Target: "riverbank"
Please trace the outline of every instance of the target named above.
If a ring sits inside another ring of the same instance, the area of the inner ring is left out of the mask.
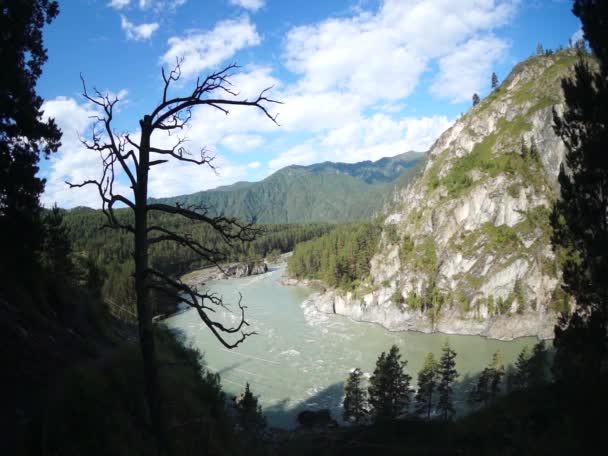
[[[525,337],[536,337],[543,340],[553,339],[556,316],[550,313],[529,310],[521,314],[517,313],[486,318],[462,318],[458,309],[452,308],[443,310],[434,322],[427,314],[420,311],[410,311],[402,306],[395,305],[388,296],[380,296],[373,292],[361,297],[352,292],[345,292],[328,287],[320,280],[299,279],[291,278],[286,275],[282,282],[285,286],[308,286],[318,291],[309,298],[319,312],[341,315],[356,321],[377,324],[390,331],[414,331],[428,334],[437,333],[451,335],[478,336],[504,341],[510,341]]]

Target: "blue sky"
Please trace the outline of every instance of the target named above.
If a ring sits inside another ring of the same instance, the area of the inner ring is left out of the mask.
[[[283,166],[331,160],[349,162],[380,158],[412,150],[425,150],[470,105],[472,93],[487,94],[493,70],[501,81],[515,64],[535,52],[538,41],[548,48],[567,46],[569,38],[580,30],[580,21],[570,13],[571,1],[554,0],[305,0],[60,0],[60,15],[44,32],[49,58],[38,86],[47,116],[55,117],[64,133],[62,149],[40,167],[48,183],[42,202],[67,207],[80,205],[99,206],[98,196],[89,190],[69,190],[64,182],[98,177],[100,170],[99,157],[81,147],[77,138],[90,135],[94,108],[81,97],[80,73],[90,86],[117,95],[121,99],[113,128],[136,135],[139,118],[153,109],[162,91],[161,67],[170,67],[177,57],[183,57],[182,78],[176,92],[189,90],[196,78],[235,62],[242,66],[232,81],[242,95],[251,97],[267,86],[274,86],[272,96],[285,104],[273,108],[278,115],[279,128],[252,109],[233,109],[228,117],[207,107],[195,112],[186,135],[194,152],[204,146],[214,151],[219,172],[188,164],[172,163],[154,168],[150,177],[150,195],[158,197],[189,193],[243,180],[260,180]],[[172,138],[156,138],[164,146]]]

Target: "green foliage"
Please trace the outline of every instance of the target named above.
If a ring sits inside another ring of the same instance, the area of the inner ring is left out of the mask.
[[[57,151],[60,144],[61,133],[53,119],[44,119],[42,109],[43,99],[36,94],[36,84],[47,58],[47,52],[43,45],[42,28],[54,20],[59,11],[57,1],[33,1],[3,3],[0,9],[0,60],[4,66],[0,76],[0,180],[0,290],[7,289],[22,283],[26,287],[36,286],[33,277],[39,274],[38,253],[42,246],[44,235],[41,224],[41,209],[39,199],[44,189],[44,181],[38,174],[38,163],[41,156],[47,157]]]
[[[398,288],[393,294],[391,297],[391,302],[396,305],[399,309],[403,309],[403,305],[406,301],[402,293]]]
[[[534,388],[546,384],[549,380],[549,356],[543,340],[533,346],[533,352],[530,354],[528,347],[524,347],[518,356],[515,366],[516,370],[513,381],[513,385],[514,389],[523,389]]]
[[[398,243],[399,239],[399,236],[397,232],[396,226],[393,224],[388,224],[384,225],[383,230],[385,234],[385,236],[389,243],[394,244]]]
[[[393,344],[387,356],[383,351],[376,363],[376,367],[370,379],[370,386],[368,387],[370,411],[375,421],[379,421],[398,418],[407,412],[410,404],[411,394],[410,384],[411,378],[404,370],[407,365],[407,361],[401,361],[401,356],[398,347]]]
[[[344,391],[345,396],[343,402],[343,417],[345,421],[360,424],[364,422],[367,416],[368,403],[367,393],[361,384],[362,382],[362,372],[358,367],[350,373],[345,386]]]
[[[436,272],[437,264],[437,259],[436,246],[434,240],[429,236],[424,236],[415,243],[412,240],[409,236],[405,236],[400,247],[400,259],[402,266],[415,271],[422,272],[428,275],[432,275]]]
[[[249,383],[246,383],[246,389],[235,401],[235,406],[237,418],[237,430],[243,443],[248,447],[255,444],[260,440],[261,434],[266,427],[266,419],[262,412],[262,408],[258,403],[258,398],[254,396],[250,389]]]
[[[343,222],[370,219],[384,203],[390,202],[395,184],[405,185],[413,178],[419,166],[425,159],[424,155],[419,153],[406,153],[394,157],[384,158],[375,162],[366,161],[353,164],[327,162],[308,166],[289,166],[278,171],[260,182],[240,182],[233,185],[187,195],[162,199],[161,201],[171,204],[179,202],[187,206],[205,204],[219,214],[236,217],[243,220],[254,220],[258,223],[273,224],[324,222]]]
[[[123,319],[132,319],[134,315],[134,294],[132,274],[135,268],[132,255],[133,241],[127,233],[102,228],[106,220],[102,212],[84,208],[77,208],[64,214],[63,227],[75,252],[73,256],[92,263],[101,273],[104,284],[102,288],[103,298],[111,304],[111,310]],[[246,261],[272,256],[276,257],[280,254],[293,250],[296,244],[322,235],[332,230],[334,226],[323,224],[293,225],[261,225],[262,234],[255,240],[248,243],[237,243],[230,246],[209,226],[202,224],[192,224],[178,217],[165,214],[155,214],[150,216],[150,222],[191,237],[204,245],[213,246],[223,252],[226,261]],[[150,264],[157,269],[169,275],[177,275],[211,265],[187,248],[166,242],[153,245],[150,249]],[[130,214],[125,210],[118,210],[117,215],[122,222],[130,221]]]
[[[454,393],[453,389],[453,385],[458,377],[458,373],[455,367],[456,352],[451,349],[447,341],[446,341],[442,349],[442,355],[439,362],[438,373],[439,379],[438,390],[439,398],[437,408],[440,413],[443,420],[446,421],[450,420],[455,412],[453,404],[453,397]]]
[[[608,283],[605,278],[608,267],[608,225],[605,218],[608,213],[608,165],[605,148],[608,143],[608,112],[605,108],[608,103],[608,54],[606,47],[608,11],[605,2],[596,2],[576,0],[572,11],[581,19],[584,34],[594,52],[599,68],[592,64],[583,51],[579,52],[574,78],[561,80],[566,105],[563,115],[554,112],[555,131],[565,143],[567,151],[559,177],[561,198],[555,203],[551,220],[554,231],[552,241],[554,248],[562,252],[564,289],[576,301],[577,311],[562,319],[555,332],[555,344],[557,351],[555,361],[555,374],[562,379],[584,385],[596,382],[608,360]]]
[[[489,402],[495,399],[501,391],[501,382],[505,372],[504,366],[499,352],[494,352],[490,365],[482,370],[478,378],[477,384],[470,392],[469,399],[472,403],[487,406]]]
[[[38,423],[45,438],[32,439],[32,454],[114,454],[118,455],[153,454],[155,444],[154,437],[147,423],[147,406],[144,394],[143,370],[139,347],[128,345],[107,356],[102,362],[88,364],[70,369],[56,388],[41,416],[44,422]],[[165,421],[172,424],[169,443],[172,454],[212,453],[217,454],[234,454],[239,452],[239,444],[232,431],[233,425],[227,413],[224,394],[221,389],[219,376],[208,371],[198,350],[182,345],[168,330],[160,328],[156,335],[161,390],[163,398],[163,412]]]
[[[494,73],[492,73],[491,82],[492,89],[497,90],[499,86],[498,81],[497,75]]]
[[[524,313],[526,303],[525,292],[520,277],[515,282],[513,292],[514,296],[517,301],[517,313]]]
[[[366,222],[365,223],[351,224],[339,226],[329,233],[314,240],[298,244],[288,262],[288,270],[290,275],[299,278],[318,279],[324,281],[327,285],[347,290],[355,289],[356,284],[366,279],[370,271],[370,260],[375,252],[380,238],[381,228],[378,223]]]
[[[437,389],[439,379],[438,372],[438,364],[432,353],[428,353],[425,358],[423,366],[418,375],[416,399],[416,414],[426,417],[427,420],[430,419],[432,410],[434,405],[434,394]]]

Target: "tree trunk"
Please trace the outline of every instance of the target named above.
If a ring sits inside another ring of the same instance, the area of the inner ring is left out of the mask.
[[[150,137],[150,127],[141,121],[142,128],[140,145],[139,164],[137,171],[137,186],[135,190],[135,284],[137,305],[140,346],[142,355],[146,393],[152,427],[157,443],[157,454],[165,454],[167,449],[164,432],[157,364],[155,356],[155,344],[153,330],[153,319],[151,303],[148,298],[148,293],[146,272],[148,267],[147,224],[147,195]]]

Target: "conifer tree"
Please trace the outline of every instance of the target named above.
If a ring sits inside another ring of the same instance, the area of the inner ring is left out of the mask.
[[[375,371],[370,379],[370,385],[368,389],[371,412],[376,421],[388,419],[395,419],[407,412],[409,407],[411,391],[410,386],[411,377],[404,370],[408,361],[401,361],[401,356],[397,346],[393,345],[387,355],[384,351],[377,360]]]
[[[45,0],[22,1],[2,2],[0,8],[0,58],[3,68],[0,74],[0,249],[0,291],[14,288],[16,279],[20,281],[36,275],[32,268],[37,265],[37,254],[43,241],[43,234],[39,198],[44,188],[44,180],[37,176],[40,156],[48,157],[60,147],[61,132],[53,120],[44,120],[42,108],[43,100],[36,92],[36,83],[42,72],[42,67],[48,58],[44,46],[42,32],[44,25],[52,22],[59,12],[58,2]]]
[[[434,403],[434,394],[437,389],[438,383],[438,365],[432,353],[428,353],[426,357],[422,368],[418,374],[418,387],[416,395],[416,414],[423,416],[430,420],[430,418]]]
[[[498,88],[498,79],[497,75],[493,72],[491,78],[491,86],[493,90],[497,90]]]
[[[476,93],[474,93],[472,99],[473,106],[475,106],[479,104],[480,102],[480,98],[478,94]]]
[[[493,354],[492,360],[490,366],[491,373],[490,374],[490,395],[491,399],[496,398],[499,394],[501,390],[501,386],[502,380],[505,374],[505,370],[501,355],[499,351],[498,351]]]
[[[537,45],[536,51],[538,56],[543,56],[545,53],[542,44],[539,42]]]
[[[515,364],[515,369],[516,369],[513,380],[513,389],[525,389],[529,387],[530,383],[530,376],[529,363],[530,357],[529,350],[526,345],[521,351],[519,355]]]
[[[469,400],[474,404],[482,404],[486,407],[490,397],[491,369],[486,366],[480,374],[478,378],[477,383],[474,388],[470,391]]]
[[[496,398],[500,392],[502,378],[504,375],[504,367],[499,352],[495,352],[493,356],[490,365],[483,370],[479,376],[477,384],[470,394],[470,398],[471,402],[484,405],[485,406],[492,400]]]
[[[448,421],[455,412],[453,404],[453,384],[458,376],[455,366],[455,358],[457,355],[455,351],[451,349],[447,341],[446,341],[442,349],[442,355],[439,364],[438,372],[439,378],[438,392],[439,394],[438,409],[444,421]]]
[[[343,403],[343,416],[345,421],[351,421],[357,424],[363,423],[367,415],[367,392],[361,387],[362,372],[358,367],[350,373],[344,390],[345,396]]]
[[[544,341],[539,341],[533,348],[532,353],[528,361],[527,367],[528,371],[528,380],[530,388],[547,383],[548,379],[547,377],[548,355]]]
[[[599,70],[594,70],[584,52],[580,52],[573,79],[561,80],[566,106],[562,115],[554,111],[554,129],[566,145],[565,165],[561,167],[559,178],[561,198],[555,203],[551,219],[553,230],[552,243],[563,259],[563,290],[575,298],[577,309],[570,315],[563,315],[555,331],[556,354],[554,364],[554,374],[559,379],[593,383],[597,381],[608,358],[608,220],[608,155],[605,148],[608,143],[608,56],[608,3],[600,1],[575,0],[572,12],[581,19],[583,34],[599,63]]]
[[[239,400],[236,404],[237,416],[237,420],[240,431],[250,435],[258,435],[266,426],[266,419],[262,412],[261,406],[258,405],[258,398],[254,396],[250,389],[249,383],[247,382],[245,391],[241,396]]]

